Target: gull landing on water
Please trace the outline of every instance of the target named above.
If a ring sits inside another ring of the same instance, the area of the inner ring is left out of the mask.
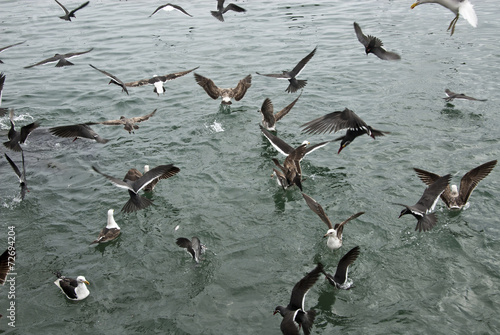
[[[21,151],[22,157],[22,173],[17,166],[6,153],[4,154],[6,158],[16,174],[18,176],[21,189],[21,190],[20,197],[21,195],[21,200],[24,200],[26,192],[28,191],[27,187],[26,178],[25,162],[24,155],[24,151]]]
[[[196,263],[199,263],[201,255],[205,252],[206,248],[205,245],[201,244],[201,243],[198,237],[192,237],[192,238],[191,242],[190,240],[186,238],[180,237],[181,238],[177,238],[176,243],[179,247],[184,248],[186,249],[188,253],[190,253]]]
[[[261,123],[264,128],[270,131],[275,131],[276,122],[282,119],[293,107],[296,103],[300,97],[302,92],[295,100],[284,108],[278,113],[274,114],[274,108],[272,103],[270,99],[268,98],[265,99],[259,111],[262,115],[262,121]]]
[[[113,215],[114,211],[113,209],[109,209],[107,215],[107,223],[106,227],[102,229],[97,239],[92,242],[91,244],[99,243],[103,243],[111,241],[117,238],[122,230],[120,228],[114,219]]]
[[[210,79],[202,76],[196,73],[194,73],[195,80],[205,91],[211,98],[215,100],[221,97],[222,99],[221,103],[224,105],[228,105],[232,104],[231,99],[233,98],[237,101],[241,100],[245,96],[246,92],[251,86],[251,75],[246,76],[244,79],[240,80],[235,88],[220,88],[216,86],[214,82]]]
[[[356,260],[360,253],[360,249],[359,246],[356,246],[343,256],[339,262],[334,276],[323,271],[327,279],[331,285],[339,289],[347,290],[351,288],[353,284],[352,280],[348,278],[348,269],[351,264]]]
[[[468,21],[471,26],[476,27],[478,20],[472,4],[467,0],[419,0],[412,4],[411,7],[412,9],[421,4],[430,3],[436,3],[451,10],[456,16],[450,23],[447,32],[451,30],[450,37],[454,34],[456,24],[458,20],[460,15],[461,15]]]

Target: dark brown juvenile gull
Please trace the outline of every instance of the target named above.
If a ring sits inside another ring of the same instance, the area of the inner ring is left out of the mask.
[[[348,129],[344,136],[334,139],[334,141],[341,141],[338,153],[339,153],[357,137],[366,134],[374,139],[379,136],[383,136],[389,132],[377,130],[368,125],[358,116],[351,110],[346,108],[342,111],[337,111],[330,113],[306,123],[300,127],[304,127],[303,131],[309,134],[316,134],[336,132],[343,129]]]
[[[351,264],[356,260],[360,253],[359,245],[353,248],[342,257],[339,262],[334,276],[323,271],[323,273],[331,285],[339,289],[347,290],[351,288],[353,284],[352,280],[348,278],[348,269]]]
[[[82,300],[86,298],[90,293],[85,284],[89,285],[89,283],[84,276],[79,276],[75,279],[66,277],[61,275],[61,273],[57,272],[54,274],[59,278],[53,283],[58,286],[68,299],[73,300]]]
[[[15,262],[16,253],[15,246],[15,242],[13,242],[11,246],[9,243],[9,248],[4,251],[0,256],[0,285],[4,285],[6,281],[6,278],[9,272],[13,269]]]
[[[456,209],[458,210],[464,208],[467,204],[470,197],[473,191],[481,180],[488,176],[497,163],[497,159],[483,164],[467,172],[461,179],[459,190],[456,185],[448,185],[440,197],[449,209]],[[431,185],[441,177],[439,175],[420,169],[414,168],[418,176],[426,185]]]
[[[136,81],[123,84],[128,87],[137,87],[147,85],[154,85],[153,91],[159,96],[160,93],[165,93],[165,88],[163,85],[165,82],[170,81],[185,75],[199,68],[199,66],[190,70],[173,73],[162,76],[154,76],[148,79],[143,79]]]
[[[413,215],[418,220],[415,230],[422,231],[427,231],[431,229],[435,226],[437,219],[434,213],[431,213],[434,209],[439,197],[448,186],[451,175],[449,174],[439,178],[433,183],[425,189],[423,194],[414,206],[410,206],[398,203],[393,204],[406,207],[400,212],[399,218],[404,215],[409,214]]]
[[[246,76],[244,79],[240,80],[235,88],[220,88],[216,86],[214,82],[210,79],[202,76],[194,72],[194,74],[196,81],[205,91],[213,100],[218,99],[219,97],[223,98],[221,104],[228,105],[232,104],[231,99],[233,98],[237,101],[241,100],[244,96],[246,92],[251,85],[251,75]]]
[[[128,213],[146,208],[153,203],[150,199],[140,196],[138,193],[151,183],[159,178],[165,178],[166,175],[171,176],[176,174],[181,170],[172,164],[161,165],[154,168],[149,171],[136,180],[130,180],[126,178],[123,180],[105,174],[101,172],[94,166],[92,166],[93,170],[107,178],[116,186],[120,188],[127,189],[130,197],[126,204],[122,207],[121,211]]]
[[[176,10],[189,16],[192,17],[192,15],[191,15],[180,6],[174,4],[168,3],[158,7],[149,17],[153,16],[154,14],[163,9],[165,11],[171,11]]]
[[[32,131],[40,126],[40,123],[37,121],[27,125],[23,126],[20,131],[15,131],[14,117],[14,113],[11,108],[9,115],[9,119],[11,124],[11,127],[8,133],[8,141],[3,142],[4,146],[10,149],[18,152],[22,151],[20,144],[24,144],[29,135]]]
[[[206,248],[200,241],[198,237],[192,237],[192,238],[191,242],[190,240],[186,238],[180,237],[181,238],[177,238],[176,243],[179,247],[184,248],[186,249],[188,253],[190,253],[196,263],[199,263],[201,255],[205,252]]]
[[[114,211],[113,209],[109,209],[107,213],[107,223],[106,227],[102,229],[97,239],[92,242],[91,244],[99,243],[103,243],[111,241],[117,238],[122,230],[120,228],[114,219],[113,215]]]
[[[342,246],[343,228],[346,223],[358,217],[365,212],[359,212],[351,216],[347,219],[339,224],[335,224],[335,226],[333,226],[330,220],[319,203],[309,196],[303,193],[302,194],[305,200],[310,209],[319,216],[322,221],[326,224],[328,228],[327,233],[323,236],[327,238],[327,246],[330,250],[334,250],[338,249]]]
[[[306,335],[310,334],[315,318],[316,313],[313,309],[306,311],[305,308],[305,297],[308,292],[316,282],[323,271],[323,265],[319,262],[318,265],[298,282],[293,287],[290,300],[287,306],[278,306],[275,308],[274,315],[278,313],[283,317],[280,327],[281,330],[284,335],[294,334],[298,334],[301,327]]]
[[[421,4],[430,3],[436,3],[441,5],[449,9],[457,16],[451,21],[447,31],[451,30],[450,36],[454,34],[456,24],[461,14],[473,27],[477,27],[478,20],[472,4],[467,0],[422,0],[414,2],[411,6],[412,9]]]
[[[289,93],[293,93],[302,88],[306,86],[308,80],[297,80],[296,77],[298,76],[309,61],[314,55],[317,49],[317,47],[305,57],[290,71],[283,71],[282,74],[262,74],[257,71],[257,74],[278,79],[287,79],[290,83],[285,91]]]
[[[393,52],[387,51],[382,47],[383,45],[382,41],[379,38],[369,35],[368,36],[364,35],[359,25],[354,21],[354,27],[356,35],[360,43],[364,45],[366,54],[372,53],[381,59],[386,60],[399,60],[402,58],[398,54]]]
[[[247,11],[243,8],[233,3],[228,4],[225,8],[224,5],[225,0],[218,0],[217,3],[217,11],[211,11],[211,14],[220,21],[223,22],[224,20],[223,14],[224,14],[230,10],[237,12],[245,12]]]
[[[21,151],[22,157],[22,173],[17,166],[6,153],[4,154],[9,163],[16,174],[18,176],[21,189],[21,194],[20,192],[21,200],[24,200],[27,189],[26,176],[25,164],[24,153],[25,152]]]
[[[454,99],[475,100],[473,101],[487,101],[487,99],[477,99],[473,97],[471,97],[461,93],[457,93],[453,92],[448,89],[445,89],[445,94],[446,92],[447,97],[442,99],[448,102],[452,101]]]
[[[12,47],[15,46],[25,43],[27,41],[22,41],[24,42],[20,42],[13,44],[9,45],[5,47],[0,48],[0,53],[7,49]],[[3,63],[2,59],[1,61],[0,59],[0,63]]]
[[[57,0],[55,0],[60,7],[64,10],[65,14],[65,15],[59,17],[62,19],[67,21],[71,21],[71,17],[75,18],[77,17],[73,14],[77,11],[85,7],[89,4],[89,1],[86,2],[81,5],[77,8],[70,11],[67,10],[65,6],[64,6]]]
[[[270,99],[268,98],[265,99],[259,111],[262,115],[262,126],[268,130],[275,132],[276,122],[280,120],[291,110],[300,97],[301,93],[295,100],[280,111],[274,115],[274,108],[272,103]]]
[[[74,52],[63,54],[56,54],[52,57],[46,59],[35,64],[30,65],[23,68],[30,68],[41,65],[49,63],[57,62],[56,66],[54,67],[60,67],[74,65],[74,64],[67,60],[67,59],[78,56],[84,54],[85,54],[93,50],[93,48],[89,49],[89,50],[81,52]]]
[[[91,128],[85,124],[76,124],[74,125],[60,126],[49,128],[49,131],[54,135],[59,137],[70,138],[74,138],[73,142],[78,138],[86,138],[94,140],[99,143],[106,143],[110,140],[105,139],[101,137]]]
[[[122,87],[122,91],[125,91],[129,96],[129,93],[124,83],[119,79],[115,76],[106,71],[99,69],[91,64],[88,65],[107,76],[109,79],[110,77],[110,83],[109,81],[108,85],[112,83],[118,86]]]
[[[123,125],[125,130],[129,132],[129,134],[134,133],[134,130],[139,128],[139,126],[135,124],[144,121],[148,120],[151,117],[156,113],[157,109],[156,108],[153,112],[143,116],[138,117],[134,117],[128,118],[124,116],[121,116],[120,119],[116,120],[111,120],[99,122],[90,122],[85,124],[90,125],[101,124],[106,125]]]

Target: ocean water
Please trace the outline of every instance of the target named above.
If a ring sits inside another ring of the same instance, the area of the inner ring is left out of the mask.
[[[479,21],[475,29],[460,17],[453,37],[445,31],[454,14],[438,5],[423,5],[410,10],[411,1],[292,1],[236,1],[247,13],[228,12],[223,23],[210,16],[216,1],[175,2],[194,16],[162,11],[148,18],[160,3],[151,1],[92,1],[69,23],[58,18],[63,12],[54,1],[1,1],[1,46],[27,41],[0,54],[0,71],[6,74],[1,107],[14,108],[17,127],[39,120],[42,126],[31,134],[24,148],[29,192],[21,203],[16,175],[3,157],[0,162],[3,181],[0,190],[0,250],[6,249],[9,227],[14,227],[17,251],[15,285],[0,286],[0,334],[280,334],[281,317],[272,314],[276,305],[287,305],[293,286],[320,261],[332,274],[341,256],[358,244],[362,252],[348,272],[355,285],[349,291],[334,290],[322,276],[306,296],[305,305],[318,313],[312,334],[499,334],[500,280],[499,175],[498,167],[474,190],[468,210],[449,212],[441,202],[436,207],[438,226],[426,233],[414,232],[416,220],[408,215],[398,219],[401,208],[391,203],[415,204],[425,188],[412,167],[452,176],[455,184],[467,170],[499,157],[498,75],[500,71],[499,21],[496,0],[473,1]],[[291,69],[317,45],[317,52],[299,77],[309,81],[295,107],[277,125],[277,135],[295,147],[306,139],[313,143],[334,139],[340,134],[304,135],[300,126],[316,117],[349,107],[371,126],[391,133],[375,140],[363,135],[337,155],[338,141],[307,156],[302,163],[304,192],[318,201],[334,224],[361,210],[367,212],[344,227],[344,246],[333,253],[325,245],[326,226],[307,206],[296,186],[285,191],[271,178],[274,157],[284,160],[260,133],[258,109],[267,96],[279,111],[298,96],[284,91],[288,83],[257,75]],[[87,64],[106,70],[126,82],[190,69],[213,80],[219,87],[234,87],[239,80],[252,73],[252,85],[243,99],[224,110],[196,84],[192,73],[165,84],[166,93],[157,97],[152,86],[130,88],[128,96]],[[130,169],[172,163],[181,169],[177,175],[158,184],[151,196],[155,206],[129,214],[119,212],[129,195],[90,169],[93,164],[105,173],[121,178]],[[118,126],[92,125],[101,136],[110,140],[107,144],[58,138],[47,133],[49,127],[148,114],[156,108],[158,112],[131,135]],[[356,20],[365,33],[380,37],[387,49],[401,54],[402,61],[386,62],[365,53],[351,26]],[[89,282],[90,297],[80,302],[69,301],[53,283],[57,269],[70,278],[83,274]],[[106,224],[106,212],[112,207],[123,234],[115,241],[104,245],[89,245]],[[198,236],[208,249],[199,265],[174,242],[177,238]],[[90,53],[71,59],[75,66],[57,68],[52,64],[23,68],[56,54],[91,49]],[[444,102],[444,88],[489,100]],[[7,140],[8,117],[0,117],[0,136]],[[20,155],[1,146],[0,150],[19,164]],[[7,317],[13,301],[15,305],[15,328]],[[84,1],[65,2],[72,9]]]

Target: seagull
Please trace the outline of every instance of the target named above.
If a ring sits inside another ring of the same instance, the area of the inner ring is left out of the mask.
[[[91,64],[88,65],[106,75],[109,79],[110,77],[110,83],[109,81],[108,85],[112,83],[122,87],[122,92],[125,91],[129,96],[129,93],[124,83],[119,79],[115,76],[103,70],[101,70],[97,68]]]
[[[3,88],[5,81],[6,77],[4,73],[0,73],[0,105],[1,107],[2,98],[2,94]],[[9,110],[6,108],[0,108],[0,117],[4,116],[7,112]]]
[[[412,9],[421,4],[428,3],[437,3],[451,10],[457,16],[451,21],[447,31],[451,30],[450,36],[454,35],[455,26],[458,20],[460,15],[461,15],[468,21],[471,26],[476,27],[478,20],[472,4],[467,0],[419,0],[412,4],[411,7]]]
[[[274,110],[273,105],[270,99],[268,98],[265,99],[259,111],[262,115],[262,126],[266,129],[270,131],[275,131],[276,122],[283,118],[294,106],[300,97],[300,94],[295,100],[284,108],[278,113],[274,114]]]
[[[116,186],[128,190],[130,198],[122,208],[121,211],[128,213],[146,208],[152,204],[152,200],[141,196],[138,193],[153,181],[160,177],[167,178],[176,174],[181,170],[171,164],[168,165],[161,165],[154,168],[136,180],[132,180],[126,179],[122,180],[105,174],[101,172],[94,166],[92,166],[93,170],[107,178]]]
[[[153,16],[156,13],[160,10],[162,10],[162,9],[167,12],[171,11],[176,10],[185,14],[191,17],[193,16],[191,15],[187,12],[180,6],[169,3],[167,3],[167,4],[159,6],[149,17]]]
[[[354,28],[359,42],[365,46],[365,52],[367,56],[370,53],[372,53],[378,57],[383,60],[399,60],[402,58],[396,53],[387,51],[382,47],[383,45],[382,41],[379,38],[369,35],[368,36],[364,35],[359,25],[354,21]]]
[[[480,181],[484,179],[492,170],[497,165],[497,159],[483,164],[469,171],[461,179],[459,190],[456,185],[447,186],[444,191],[440,196],[448,208],[454,210],[460,210],[466,206],[473,191]],[[440,178],[439,175],[420,169],[414,168],[418,176],[425,184],[430,185]]]
[[[271,133],[261,125],[259,125],[261,130],[263,134],[269,141],[274,148],[280,153],[287,156],[297,149],[293,147],[275,135]],[[330,141],[323,142],[310,146],[307,145],[311,144],[307,141],[303,141],[301,145],[308,146],[305,150],[304,156],[318,149],[327,145]]]
[[[457,93],[453,92],[448,89],[445,89],[445,94],[446,92],[447,97],[442,99],[448,102],[452,101],[454,99],[475,100],[473,101],[487,101],[487,99],[477,99],[466,95],[461,93]]]
[[[27,41],[22,41],[24,42],[20,42],[13,44],[9,45],[5,47],[0,48],[0,53],[7,49],[12,47],[15,46],[25,43]],[[3,63],[2,59],[1,61],[0,59],[0,63]]]
[[[379,136],[383,136],[390,132],[376,130],[369,126],[353,111],[347,108],[342,111],[336,111],[325,115],[304,124],[300,127],[306,127],[302,130],[309,134],[316,134],[336,132],[343,129],[348,129],[344,136],[334,139],[334,141],[341,141],[340,147],[338,151],[338,154],[357,137],[366,134],[374,139]]]
[[[282,306],[277,306],[273,314],[274,315],[278,313],[283,317],[280,328],[283,334],[287,335],[290,334],[298,334],[301,327],[306,335],[310,334],[311,329],[315,318],[316,312],[312,310],[305,311],[305,307],[304,304],[306,295],[311,288],[316,282],[323,271],[323,265],[320,262],[316,267],[298,282],[294,286],[292,290],[290,301],[286,307]]]
[[[4,285],[6,281],[7,274],[14,268],[15,260],[16,255],[15,242],[11,242],[9,245],[9,248],[4,251],[0,256],[0,285]]]
[[[143,116],[137,117],[128,118],[124,116],[121,116],[120,119],[116,120],[111,120],[99,122],[90,122],[85,124],[88,125],[93,125],[97,124],[110,125],[124,125],[124,129],[130,133],[128,134],[135,133],[134,130],[139,128],[139,126],[135,124],[144,121],[148,120],[151,117],[156,113],[157,109],[156,108],[153,112]]]
[[[314,50],[305,57],[294,67],[292,71],[283,71],[282,74],[262,74],[257,71],[257,74],[269,77],[280,79],[288,79],[290,83],[285,91],[289,93],[293,93],[302,88],[306,86],[308,80],[297,80],[296,77],[298,76],[309,61],[314,55],[317,49],[317,46]]]
[[[23,126],[20,131],[15,131],[14,117],[14,113],[11,108],[9,115],[9,119],[11,124],[11,127],[7,135],[9,141],[3,142],[4,146],[10,149],[18,152],[22,151],[20,144],[24,144],[29,135],[32,131],[40,126],[40,123],[37,121],[27,125]]]
[[[333,286],[339,289],[347,290],[351,288],[353,283],[348,277],[348,267],[356,260],[360,253],[359,245],[353,248],[341,258],[339,262],[334,276],[323,271],[323,274],[325,274],[326,278],[330,283]]]
[[[199,66],[190,70],[173,73],[162,76],[154,76],[149,79],[144,79],[132,82],[125,83],[124,85],[128,87],[137,87],[147,85],[154,85],[153,93],[154,91],[159,97],[160,93],[165,93],[165,88],[163,85],[165,82],[170,81],[185,75],[199,68]]]
[[[62,276],[58,271],[54,274],[59,278],[53,283],[58,286],[68,299],[73,300],[82,300],[86,298],[90,293],[85,284],[89,285],[89,283],[84,276],[79,276],[75,279]]]
[[[113,209],[109,209],[107,213],[107,223],[106,227],[102,229],[97,239],[92,242],[91,244],[99,243],[103,243],[111,241],[118,237],[121,231],[120,228],[114,219],[113,215],[114,211]]]
[[[21,190],[21,200],[24,200],[27,189],[26,176],[25,166],[24,153],[25,152],[21,151],[22,155],[22,173],[17,166],[6,153],[4,154],[9,163],[18,177],[19,179]]]
[[[31,68],[36,66],[45,64],[50,63],[57,62],[57,63],[55,67],[60,67],[74,65],[74,64],[67,60],[67,59],[78,56],[84,54],[85,54],[93,50],[93,48],[89,49],[89,50],[81,52],[74,52],[63,54],[56,54],[52,57],[46,59],[35,64],[30,65],[23,68]]]
[[[365,213],[366,212],[359,212],[351,216],[347,219],[339,224],[332,225],[331,221],[325,213],[321,205],[314,200],[314,199],[303,193],[302,194],[305,200],[310,209],[319,216],[324,223],[328,226],[328,230],[324,237],[327,237],[327,247],[332,250],[339,249],[342,245],[342,238],[343,228],[346,223],[356,218]]]
[[[60,19],[62,19],[67,21],[71,21],[71,17],[72,17],[76,18],[77,17],[73,14],[77,11],[85,7],[89,4],[89,1],[86,2],[81,5],[77,8],[73,10],[69,11],[62,5],[59,1],[55,0],[58,5],[64,10],[65,14],[66,15],[60,16]]]
[[[224,14],[230,10],[237,12],[245,12],[247,11],[243,8],[233,3],[228,4],[225,8],[224,5],[225,0],[218,0],[217,3],[217,11],[211,11],[212,16],[213,16],[222,22],[224,21],[223,14]]]
[[[409,214],[413,215],[418,220],[415,230],[422,231],[427,231],[433,228],[437,221],[434,213],[431,213],[434,209],[439,197],[448,186],[451,175],[449,174],[439,178],[429,186],[425,190],[422,196],[415,205],[411,206],[397,203],[393,204],[406,207],[400,212],[399,218],[404,215]]]
[[[240,80],[235,88],[220,88],[216,86],[214,82],[210,79],[202,76],[194,72],[194,74],[196,81],[205,91],[212,99],[216,99],[222,96],[222,104],[227,105],[232,104],[231,99],[233,98],[237,101],[241,100],[244,96],[246,92],[251,85],[251,75],[246,76],[244,79]]]
[[[49,131],[54,135],[59,137],[70,138],[74,138],[73,142],[78,138],[86,138],[94,140],[99,143],[107,143],[109,140],[101,137],[92,129],[86,124],[76,124],[74,125],[60,126],[49,128]]]
[[[191,255],[196,263],[199,263],[200,257],[205,251],[206,249],[205,245],[201,244],[201,243],[198,237],[192,237],[192,238],[191,242],[190,240],[186,238],[180,237],[181,238],[177,238],[176,243],[179,247],[184,248],[188,249],[187,250]]]
[[[166,179],[172,176],[173,175],[171,170],[169,170],[163,175],[157,178],[150,183],[146,186],[144,187],[143,191],[146,192],[152,192],[157,183],[162,179]],[[138,169],[132,168],[127,173],[124,178],[124,181],[128,180],[130,181],[134,181],[138,179],[143,176],[143,172],[142,174]],[[150,171],[150,169],[149,165],[145,165],[144,168],[144,174]],[[180,169],[176,172],[176,173],[180,171]]]

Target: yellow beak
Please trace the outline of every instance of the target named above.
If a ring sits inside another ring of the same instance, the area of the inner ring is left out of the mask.
[[[85,284],[89,285],[90,283],[88,281],[84,281]]]
[[[418,2],[416,2],[411,5],[411,9],[413,9],[418,5],[421,3],[417,1]]]

